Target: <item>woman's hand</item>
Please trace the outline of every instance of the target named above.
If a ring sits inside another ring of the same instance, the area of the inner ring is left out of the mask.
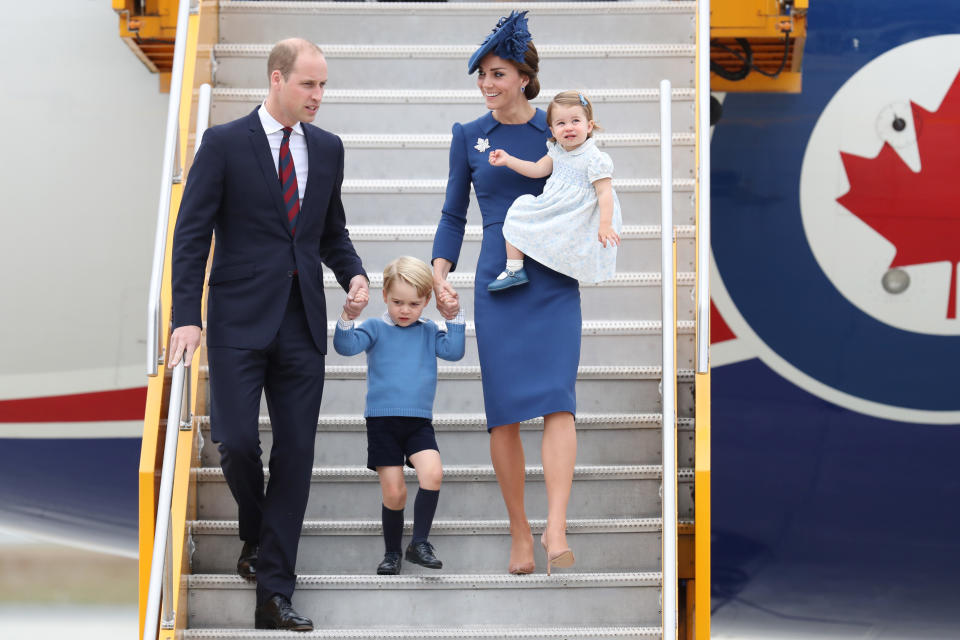
[[[455,318],[459,309],[459,295],[447,280],[447,276],[453,266],[451,261],[441,258],[435,258],[433,262],[434,268],[434,289],[436,297],[436,304],[438,310],[444,318],[449,320]]]
[[[601,223],[599,227],[598,239],[605,248],[609,246],[619,246],[621,240],[619,235],[618,235],[610,224],[605,224]]]

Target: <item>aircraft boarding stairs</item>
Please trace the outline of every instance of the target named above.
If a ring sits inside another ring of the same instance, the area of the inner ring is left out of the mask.
[[[674,215],[677,237],[678,496],[682,535],[692,538],[694,442],[694,154],[695,7],[693,2],[528,3],[529,23],[541,56],[541,93],[533,104],[542,108],[560,89],[582,89],[595,102],[599,146],[613,157],[625,224],[616,280],[582,288],[583,336],[577,395],[578,457],[568,519],[569,542],[576,554],[576,567],[546,576],[543,549],[536,543],[537,574],[508,576],[509,539],[506,514],[489,457],[473,322],[468,323],[466,357],[458,363],[441,363],[434,422],[444,464],[444,483],[431,539],[445,567],[436,572],[405,562],[400,577],[374,575],[383,552],[378,477],[365,468],[365,359],[329,353],[310,498],[298,558],[294,606],[314,620],[318,637],[513,637],[536,638],[661,637],[661,322],[658,82],[664,77],[672,81]],[[321,44],[329,64],[329,84],[315,124],[341,135],[346,149],[344,201],[351,236],[371,278],[371,302],[362,318],[379,317],[381,270],[390,259],[406,253],[428,261],[443,199],[451,124],[480,116],[485,111],[473,77],[466,75],[466,59],[511,3],[424,5],[292,2],[220,2],[211,126],[249,113],[266,96],[266,56],[273,41],[297,34]],[[201,367],[198,451],[191,498],[197,519],[187,522],[189,571],[181,584],[187,590],[184,638],[280,637],[253,630],[254,588],[234,573],[239,548],[235,505],[222,474],[203,405],[205,372]],[[540,422],[521,425],[527,463],[527,510],[536,540],[545,523],[546,501],[540,459]],[[473,272],[480,244],[480,214],[472,197],[467,233],[457,272],[451,274],[469,321],[473,316]],[[330,336],[345,295],[328,271],[325,281]],[[272,441],[265,402],[260,425],[265,465]],[[416,479],[410,472],[405,543],[409,541]],[[432,303],[425,316],[440,320]]]

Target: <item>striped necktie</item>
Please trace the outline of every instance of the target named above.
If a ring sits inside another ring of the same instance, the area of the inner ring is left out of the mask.
[[[299,192],[295,168],[289,146],[289,142],[292,128],[284,126],[282,139],[279,151],[279,179],[283,198],[286,208],[291,234],[295,234],[297,219],[300,207]]]

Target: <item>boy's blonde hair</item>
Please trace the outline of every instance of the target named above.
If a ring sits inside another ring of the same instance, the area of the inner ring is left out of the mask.
[[[552,126],[553,114],[556,106],[579,106],[584,110],[587,120],[593,123],[594,131],[603,130],[600,126],[594,119],[592,103],[583,92],[571,90],[561,92],[555,95],[549,104],[546,111],[546,116],[548,127]],[[556,138],[551,135],[550,142],[557,142]],[[593,134],[592,131],[587,134],[587,138],[591,138]]]
[[[387,293],[395,281],[401,280],[414,288],[420,296],[429,299],[433,289],[433,274],[429,266],[424,262],[416,258],[408,256],[402,256],[389,263],[383,272],[383,291]]]

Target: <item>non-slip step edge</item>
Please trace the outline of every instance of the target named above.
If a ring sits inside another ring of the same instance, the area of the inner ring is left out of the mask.
[[[659,380],[662,376],[662,367],[656,366],[579,366],[577,380]],[[367,365],[325,365],[325,380],[367,380]],[[438,365],[438,380],[481,380],[481,367],[477,365],[449,366]],[[691,369],[677,369],[677,379],[681,382],[692,382],[695,377],[695,371]],[[209,375],[209,366],[200,366],[200,375]]]
[[[421,148],[448,149],[452,138],[450,133],[439,134],[419,133],[395,134],[373,134],[345,133],[339,135],[346,148],[398,148],[402,149]],[[599,148],[618,147],[655,147],[660,145],[660,135],[656,133],[597,133],[594,137]],[[684,133],[674,132],[672,136],[672,146],[694,146],[696,142],[694,133]]]
[[[345,44],[317,43],[323,51],[325,57],[329,59],[344,58],[357,58],[376,59],[380,58],[435,59],[449,58],[461,61],[468,58],[477,47],[473,45],[437,44]],[[692,44],[669,43],[665,44],[625,43],[621,44],[537,44],[537,50],[541,59],[558,58],[621,58],[644,57],[695,57],[696,46]],[[267,58],[273,44],[216,44],[213,50],[215,56],[225,58]]]
[[[662,421],[662,413],[650,413],[636,414],[628,413],[606,414],[594,414],[582,413],[577,415],[576,422],[577,429],[620,429],[625,427],[642,428],[660,428]],[[471,431],[485,429],[487,422],[484,414],[435,414],[432,422],[435,429],[439,431]],[[319,416],[318,427],[325,431],[365,432],[366,419],[358,414],[333,414]],[[520,431],[542,431],[543,417],[520,422]],[[677,418],[678,430],[692,430],[696,423],[693,418]],[[269,416],[259,416],[259,431],[270,431],[271,424]],[[203,429],[209,428],[210,422],[209,416],[197,416],[199,427]]]
[[[662,530],[662,518],[592,518],[590,519],[568,519],[567,523],[567,533],[621,533],[658,532]],[[382,527],[382,520],[304,520],[302,535],[380,535]],[[430,533],[438,535],[509,534],[509,520],[434,520]],[[194,534],[237,534],[239,523],[235,520],[197,520],[188,522],[189,531]],[[546,519],[530,519],[529,524],[534,533],[541,532],[546,526]],[[413,521],[405,521],[404,530],[408,533],[412,531]]]
[[[402,240],[411,241],[433,241],[438,227],[434,225],[346,225],[352,240],[393,242]],[[621,240],[646,239],[659,239],[661,235],[661,225],[624,225],[619,233]],[[464,230],[464,241],[480,241],[483,236],[482,225],[467,225]],[[677,238],[691,239],[695,238],[696,229],[695,225],[674,225],[674,233]]]
[[[577,465],[574,470],[574,480],[640,480],[659,479],[662,475],[662,465]],[[377,474],[364,466],[313,467],[311,476],[313,481],[350,481],[369,482],[378,480]],[[496,476],[491,465],[453,465],[443,467],[444,482],[475,482],[479,481],[496,482]],[[224,482],[223,470],[218,467],[197,467],[192,470],[198,482]],[[543,467],[539,465],[530,465],[525,467],[525,476],[527,481],[543,479]],[[677,475],[679,481],[688,481],[694,479],[694,468],[680,468]],[[405,477],[412,480],[416,478],[416,470],[409,468],[403,468]],[[269,478],[269,468],[264,467],[264,476]]]
[[[609,280],[594,284],[590,283],[580,283],[580,288],[602,288],[640,286],[660,286],[662,277],[660,272],[620,272]],[[448,273],[447,280],[453,287],[474,287],[475,272],[458,272]],[[676,272],[676,281],[678,285],[694,285],[696,278],[695,272]],[[324,288],[342,290],[334,275],[324,271]],[[370,287],[382,289],[383,279],[382,273],[372,273],[368,275]]]
[[[549,576],[545,574],[532,574],[520,576],[496,574],[456,574],[383,576],[358,574],[310,574],[297,576],[296,589],[301,590],[348,589],[462,589],[466,588],[473,589],[595,587],[659,587],[662,582],[662,572],[634,572],[612,573],[566,573]],[[253,590],[255,585],[238,576],[217,574],[187,575],[189,589],[220,589]]]
[[[261,1],[221,0],[219,7],[220,15],[249,13],[268,14],[286,13],[301,14],[400,14],[404,15],[490,12],[505,14],[511,9],[532,9],[529,4],[506,2],[466,2],[440,3],[418,2],[374,3],[311,2],[299,0],[265,0]],[[697,2],[668,0],[644,2],[536,2],[535,7],[537,15],[594,15],[599,13],[614,14],[695,14]]]
[[[659,627],[598,626],[580,627],[535,627],[483,625],[479,627],[469,626],[446,627],[374,628],[327,629],[308,632],[270,631],[268,638],[280,640],[307,640],[316,639],[339,640],[413,640],[422,638],[429,640],[592,640],[619,638],[660,638],[663,634]],[[264,631],[249,629],[185,629],[183,635],[184,639],[223,640],[261,640],[267,635]]]
[[[461,103],[476,104],[478,99],[476,90],[410,89],[329,89],[324,92],[323,101],[327,103],[416,103],[457,104]],[[658,102],[660,97],[658,88],[614,89],[586,89],[592,102]],[[212,89],[212,97],[216,100],[248,102],[261,102],[266,98],[267,90],[259,88],[232,88],[218,87]],[[673,88],[671,92],[672,102],[692,102],[695,97],[695,90],[690,88]],[[529,102],[536,105],[548,104],[552,97],[564,89],[541,89],[540,95]]]

